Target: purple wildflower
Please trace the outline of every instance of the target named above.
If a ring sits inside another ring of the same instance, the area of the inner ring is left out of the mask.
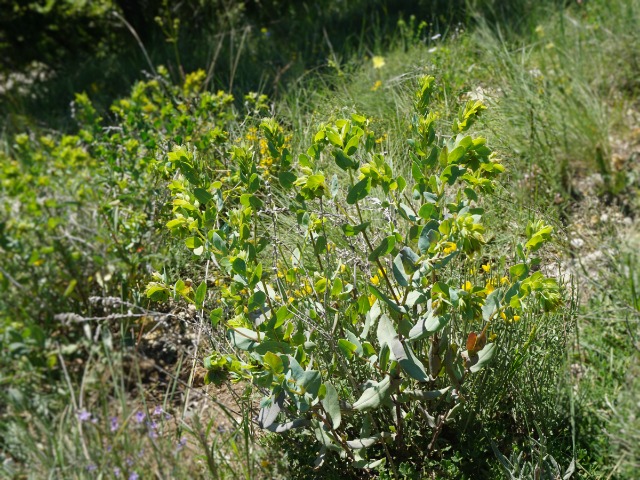
[[[182,437],[178,443],[177,442],[176,453],[178,452],[186,445],[187,441],[186,437]]]
[[[114,467],[113,469],[113,473],[116,478],[119,478],[121,474],[121,471],[119,467]]]
[[[153,415],[156,416],[162,414],[164,411],[162,407],[160,406],[156,406],[154,410]]]
[[[91,464],[87,466],[87,471],[92,472],[96,470],[97,470],[97,466],[95,464]]]
[[[139,475],[134,471],[129,475],[128,480],[137,480],[139,479]]]
[[[78,418],[81,422],[85,422],[91,419],[91,413],[86,410],[87,409],[83,409],[77,414]]]
[[[140,424],[141,423],[145,420],[146,416],[144,412],[140,411],[139,411],[135,414],[135,418],[136,422]]]
[[[111,424],[110,428],[111,432],[113,432],[117,431],[119,426],[118,419],[117,417],[112,417],[111,420]]]

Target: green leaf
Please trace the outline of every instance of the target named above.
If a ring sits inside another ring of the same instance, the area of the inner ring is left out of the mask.
[[[220,307],[211,311],[210,315],[209,315],[212,327],[215,328],[222,318],[223,311],[224,310]]]
[[[274,353],[269,351],[264,355],[263,360],[264,358],[264,363],[273,373],[278,374],[283,373],[284,369],[283,359],[278,355]]]
[[[325,410],[330,418],[331,424],[334,429],[336,429],[340,426],[341,420],[341,411],[340,407],[338,394],[334,386],[329,382],[325,382],[324,385],[326,389],[326,393],[322,401],[322,405]]]
[[[273,396],[269,398],[265,399],[261,402],[261,408],[258,415],[258,423],[261,428],[269,428],[273,424],[284,405],[285,395],[282,391],[277,398]]]
[[[211,240],[215,248],[220,254],[225,255],[229,252],[227,249],[226,244],[222,238],[215,232],[213,232]]]
[[[438,230],[439,226],[439,222],[436,220],[431,220],[426,223],[421,232],[420,237],[418,242],[418,246],[421,254],[425,254],[429,250],[431,243],[435,242],[439,238],[439,234]]]
[[[411,171],[413,179],[417,182],[418,182],[425,177],[424,176],[422,172],[421,167],[418,162],[414,161],[411,166]]]
[[[472,364],[469,370],[474,373],[484,368],[492,359],[496,351],[495,343],[488,343],[483,349],[478,352],[476,358],[469,358]]]
[[[522,263],[511,266],[509,269],[509,272],[511,276],[518,280],[522,279],[527,275],[529,270],[527,265],[525,263]]]
[[[421,207],[418,212],[418,214],[422,219],[426,220],[430,220],[436,209],[435,205],[430,203],[426,203],[421,206]]]
[[[371,178],[365,178],[357,183],[349,189],[346,199],[348,204],[353,205],[360,200],[366,198],[370,191],[371,187]]]
[[[166,225],[167,228],[172,229],[185,224],[187,223],[187,220],[183,217],[179,218],[177,218],[169,221]]]
[[[449,154],[447,159],[450,164],[458,162],[465,154],[467,150],[468,149],[461,145],[453,149]]]
[[[348,340],[344,339],[338,339],[338,347],[349,360],[353,358],[357,350],[357,346],[353,343]]]
[[[404,269],[403,260],[402,262],[403,257],[402,253],[398,253],[400,254],[396,255],[393,261],[392,271],[395,279],[398,284],[403,287],[407,287],[409,284],[409,278]]]
[[[399,402],[405,402],[414,400],[421,401],[430,401],[439,398],[450,390],[453,387],[449,386],[439,390],[428,391],[418,390],[404,390],[399,396]]]
[[[290,430],[309,426],[312,423],[306,418],[299,418],[292,421],[284,423],[273,423],[269,426],[265,428],[274,433],[284,433]]]
[[[236,257],[231,263],[232,268],[234,272],[238,274],[243,276],[246,275],[246,264],[244,260],[240,258]]]
[[[404,218],[414,223],[417,219],[416,215],[411,207],[401,202],[398,206],[398,213]]]
[[[359,135],[354,135],[354,136],[350,138],[346,145],[344,149],[346,154],[349,155],[353,155],[357,150],[360,140],[361,136]]]
[[[258,336],[257,332],[242,327],[238,327],[230,330],[228,332],[229,339],[233,346],[242,350],[249,351],[254,349],[259,343]]]
[[[355,450],[368,448],[378,443],[387,439],[391,439],[395,437],[395,435],[389,432],[382,432],[377,434],[370,437],[363,438],[347,441],[346,443],[348,447]]]
[[[328,127],[325,131],[326,138],[335,146],[339,147],[343,147],[343,143],[342,139],[338,133],[333,129]]]
[[[155,301],[163,301],[167,299],[169,295],[169,289],[163,285],[153,282],[152,282],[147,285],[145,292],[147,297]]]
[[[450,319],[450,315],[436,315],[432,309],[427,315],[423,316],[413,328],[409,331],[409,339],[413,341],[429,337],[439,331],[446,326]]]
[[[371,222],[364,222],[364,223],[357,225],[353,226],[348,224],[343,224],[341,227],[343,231],[346,236],[354,236],[360,233],[365,230],[369,226]]]
[[[206,282],[202,281],[198,287],[195,293],[195,300],[196,308],[200,310],[203,306],[206,294],[207,289]]]
[[[190,249],[194,249],[198,248],[202,246],[202,242],[200,238],[198,237],[189,237],[185,239],[185,245]]]
[[[285,171],[280,173],[279,172],[278,179],[282,187],[288,190],[292,188],[294,184],[294,183],[297,179],[297,177],[293,172],[289,171]]]
[[[306,370],[299,377],[294,377],[297,384],[305,390],[305,392],[312,396],[313,398],[317,397],[318,392],[321,385],[321,376],[319,371],[315,370]]]
[[[398,187],[397,189],[399,193],[401,193],[405,190],[407,183],[403,176],[398,176],[396,180],[398,185]]]
[[[477,202],[478,198],[476,192],[472,189],[468,187],[464,189],[465,196],[466,195],[469,199]]]
[[[206,205],[213,197],[212,193],[211,195],[207,190],[198,187],[194,189],[193,193],[196,198],[200,203],[202,205]]]
[[[332,285],[330,293],[332,297],[335,297],[339,295],[342,291],[343,287],[343,283],[341,279],[336,277],[333,282]]]
[[[392,351],[401,367],[410,377],[420,382],[426,382],[430,380],[430,378],[421,362],[415,355],[411,347],[405,342],[398,341],[395,343],[396,349],[392,348]]]
[[[404,307],[399,305],[392,300],[383,293],[376,287],[373,285],[369,285],[369,289],[372,294],[377,298],[385,303],[393,310],[398,313],[405,314],[406,310]]]
[[[368,260],[373,262],[373,261],[377,260],[380,256],[384,256],[392,251],[395,245],[396,239],[395,235],[391,235],[385,238],[384,238],[380,245],[372,251],[368,257]]]
[[[347,338],[350,342],[356,346],[356,348],[355,352],[358,356],[363,354],[363,348],[358,338],[354,333],[347,329],[346,330],[346,334]]]
[[[259,210],[263,206],[263,202],[256,195],[250,194],[242,194],[240,197],[240,202],[243,206],[247,207],[251,207],[255,210]]]
[[[367,411],[379,407],[384,402],[389,399],[394,382],[391,381],[391,377],[387,375],[379,382],[375,382],[363,392],[359,399],[353,404],[353,408],[358,411]]]
[[[410,347],[400,340],[388,316],[384,315],[380,318],[377,333],[378,340],[381,346],[388,345],[395,360],[397,360],[403,370],[411,377],[421,382],[427,382],[429,378],[422,363],[418,360]]]
[[[466,173],[466,168],[462,167],[458,167],[457,165],[448,165],[443,171],[440,176],[440,180],[443,182],[447,182],[449,185],[453,185],[458,178]]]
[[[482,315],[484,321],[489,321],[492,316],[499,310],[502,291],[502,289],[496,289],[488,295],[482,308]]]
[[[260,290],[256,290],[251,296],[248,301],[247,307],[250,313],[257,310],[261,310],[266,300],[266,293]]]
[[[358,161],[351,158],[341,149],[334,149],[333,153],[337,166],[346,171],[350,169],[356,169],[358,166]]]

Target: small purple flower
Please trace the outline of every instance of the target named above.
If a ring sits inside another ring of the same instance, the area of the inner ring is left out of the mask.
[[[128,457],[125,462],[127,465],[128,466],[132,466],[134,463],[133,459],[130,457]]]
[[[113,473],[116,478],[120,478],[121,472],[120,468],[118,467],[114,467],[113,469]]]
[[[144,412],[140,411],[138,411],[135,415],[135,419],[138,424],[142,423],[145,420],[146,416]]]
[[[178,443],[177,442],[176,453],[178,452],[186,445],[187,441],[186,437],[182,437]]]
[[[153,413],[154,416],[161,415],[164,411],[162,407],[160,406],[156,406]]]
[[[87,471],[92,472],[97,470],[97,466],[95,464],[91,464],[87,466]]]
[[[111,419],[110,428],[111,432],[113,432],[117,431],[119,427],[118,418],[116,417],[112,417]]]
[[[87,409],[82,409],[77,415],[79,420],[82,422],[85,422],[91,419],[91,413],[86,410]]]
[[[129,475],[128,480],[137,480],[139,479],[139,475],[134,471]]]

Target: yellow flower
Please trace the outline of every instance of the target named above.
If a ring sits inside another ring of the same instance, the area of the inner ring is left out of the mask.
[[[518,315],[514,315],[513,320],[513,321],[518,322],[520,320],[520,316]]]
[[[451,242],[445,242],[444,245],[443,253],[446,255],[453,252],[457,250],[457,246],[455,243]]]
[[[374,295],[369,295],[368,299],[369,301],[370,306],[373,306],[377,299],[376,298]]]
[[[370,278],[371,283],[376,286],[380,284],[380,280],[378,275],[374,275],[374,276]]]
[[[486,294],[489,294],[495,290],[494,286],[490,283],[492,282],[487,282],[485,285],[485,290]]]
[[[483,264],[481,267],[484,272],[486,273],[490,272],[491,268],[491,265],[489,264]]]
[[[372,58],[373,66],[375,69],[379,69],[385,66],[385,61],[384,57],[380,56],[375,56]]]
[[[497,334],[495,333],[491,333],[489,336],[489,341],[492,342],[497,338]]]
[[[295,299],[293,297],[289,297],[287,301],[288,301],[289,304],[293,303]]]
[[[464,285],[462,287],[464,291],[470,292],[472,288],[472,284],[468,281],[466,281]]]
[[[500,283],[503,284],[508,283],[509,281],[509,279],[505,276],[504,276],[500,278]]]
[[[500,317],[504,320],[508,319],[507,318],[505,313],[504,312],[500,312]]]
[[[379,80],[377,80],[371,88],[371,91],[376,91],[382,86],[382,82]]]

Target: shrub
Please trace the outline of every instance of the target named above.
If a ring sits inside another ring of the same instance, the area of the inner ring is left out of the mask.
[[[550,239],[552,228],[538,221],[528,223],[525,242],[516,244],[513,266],[506,265],[506,255],[496,262],[483,257],[487,236],[481,199],[496,189],[495,179],[505,170],[483,139],[467,133],[485,106],[474,100],[462,106],[451,127],[454,136],[437,133],[438,115],[428,109],[434,86],[434,77],[423,77],[416,95],[410,144],[411,181],[395,173],[393,162],[382,153],[366,117],[356,114],[324,124],[314,136],[311,146],[294,161],[284,130],[272,118],[262,121],[257,144],[235,143],[221,160],[225,168],[211,177],[198,168],[204,162],[193,147],[177,146],[168,155],[168,168],[176,173],[172,184],[174,218],[166,224],[208,268],[198,285],[179,280],[169,285],[166,275],[158,274],[145,293],[152,299],[182,298],[209,314],[214,329],[224,329],[231,351],[222,346],[204,360],[208,381],[249,379],[265,393],[258,418],[261,427],[277,433],[300,429],[312,431],[319,448],[315,464],[319,469],[330,452],[337,453],[355,467],[373,468],[388,461],[396,477],[396,463],[410,452],[415,458],[436,450],[440,436],[481,389],[481,373],[495,356],[515,356],[504,348],[515,348],[522,364],[538,335],[536,322],[527,321],[528,336],[511,336],[524,317],[543,316],[563,302],[558,284],[538,271],[537,250]],[[492,374],[507,381],[513,369]],[[337,174],[329,175],[328,158],[338,167]]]

